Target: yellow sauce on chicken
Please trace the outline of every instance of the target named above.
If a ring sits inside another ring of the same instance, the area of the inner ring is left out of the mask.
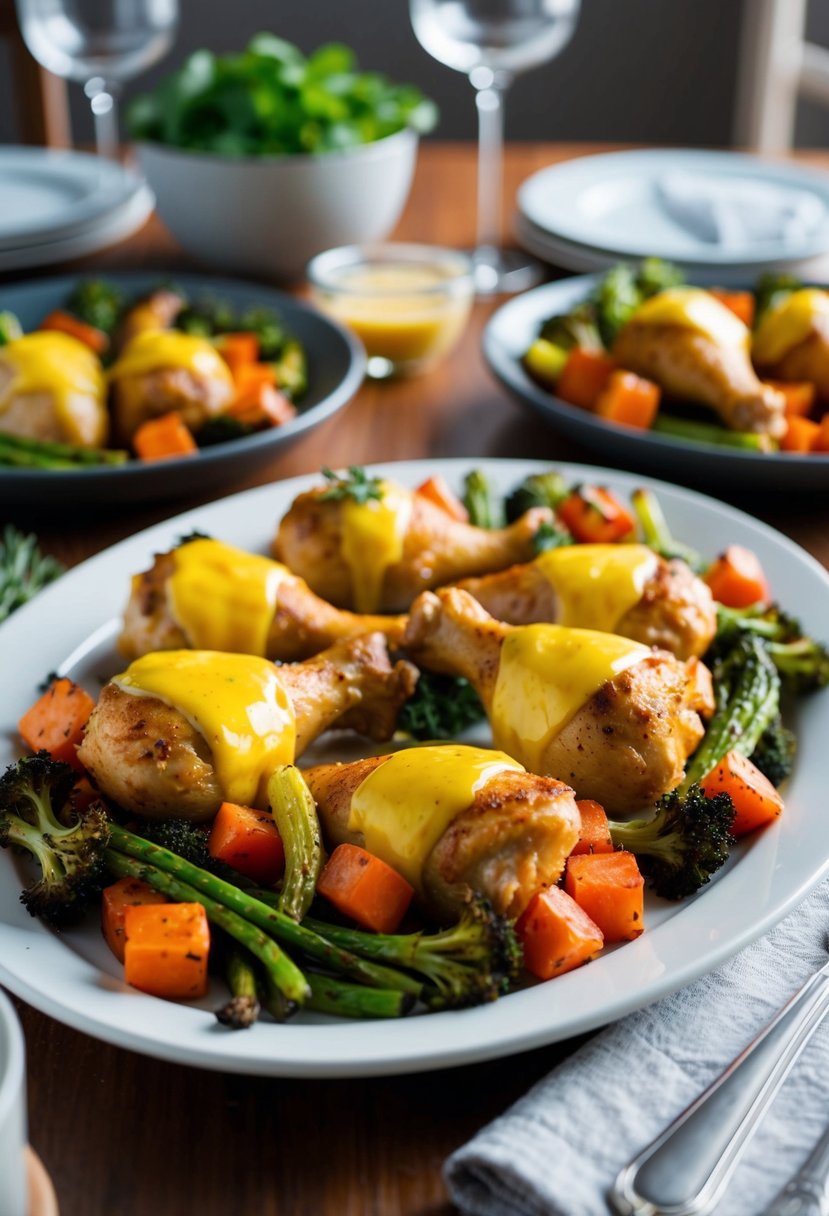
[[[350,570],[354,605],[357,611],[363,613],[377,612],[382,603],[383,582],[387,569],[402,559],[404,541],[412,509],[412,493],[384,480],[381,484],[381,498],[359,503],[347,496],[343,503],[341,553]]]
[[[629,324],[670,325],[691,329],[709,338],[721,347],[749,347],[750,331],[735,315],[710,293],[702,289],[689,287],[666,288],[643,303],[635,312]]]
[[[267,558],[251,554],[212,539],[198,539],[179,546],[174,553],[174,570],[166,586],[172,615],[194,648],[266,656],[269,632],[276,612],[279,585],[290,573],[285,566]]]
[[[232,375],[227,364],[212,344],[204,338],[175,331],[149,330],[139,333],[128,342],[119,358],[109,370],[109,377],[112,381],[127,377],[140,376],[166,368],[182,368],[202,377],[225,382],[231,388],[233,384]]]
[[[759,364],[774,364],[783,358],[789,351],[809,337],[821,319],[829,322],[829,293],[823,290],[807,288],[792,293],[764,314],[755,333],[752,350],[753,356]]]
[[[523,771],[523,766],[502,752],[461,745],[450,744],[406,749],[393,754],[366,777],[353,794],[348,827],[363,834],[366,848],[402,874],[416,889],[420,890],[423,866],[431,851],[454,819],[474,801],[475,794],[495,776],[503,771]]]
[[[148,654],[132,663],[127,671],[116,677],[114,683],[126,693],[155,697],[180,712],[203,737],[210,748],[220,788],[225,799],[243,805],[266,805],[266,781],[276,766],[294,761],[296,740],[295,716],[292,703],[274,665],[256,656],[224,654],[210,651],[183,650]]]
[[[559,624],[612,633],[626,613],[640,601],[646,585],[657,569],[659,559],[646,545],[580,544],[554,549],[542,554],[534,562],[555,591],[560,607]]]
[[[27,394],[41,393],[50,394],[54,402],[55,412],[66,442],[87,446],[98,446],[106,441],[108,422],[105,403],[105,382],[99,358],[88,346],[67,334],[43,331],[26,335],[10,342],[0,349],[0,365],[12,373],[0,396],[0,429],[2,429],[2,415],[17,397]]]
[[[514,628],[503,642],[490,715],[494,744],[520,759],[531,772],[544,772],[543,758],[547,747],[580,708],[606,683],[651,653],[648,647],[612,634],[553,625],[538,624]]]

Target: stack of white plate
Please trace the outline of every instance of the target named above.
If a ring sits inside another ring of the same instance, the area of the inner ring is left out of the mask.
[[[92,154],[36,148],[0,147],[0,272],[51,264],[88,254],[127,238],[146,221],[153,209],[154,197],[143,178],[131,169]]]
[[[515,229],[518,242],[534,255],[557,266],[580,272],[601,271],[616,263],[655,255],[677,264],[698,282],[749,282],[763,270],[785,271],[812,279],[825,274],[829,252],[829,175],[790,164],[765,162],[754,156],[727,152],[655,149],[584,157],[550,166],[529,177],[518,191]]]

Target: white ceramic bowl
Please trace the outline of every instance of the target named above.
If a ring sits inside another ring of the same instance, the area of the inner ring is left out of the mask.
[[[0,991],[0,1210],[4,1216],[26,1216],[28,1209],[25,1148],[27,1139],[26,1108],[25,1060],[23,1036],[13,1008],[7,998]]]
[[[158,214],[186,251],[213,265],[238,273],[250,273],[288,280],[299,278],[311,257],[333,246],[382,240],[393,230],[408,197],[415,165],[418,136],[406,128],[386,138],[340,152],[267,158],[234,158],[198,153],[154,143],[137,144],[138,161],[156,196]]]

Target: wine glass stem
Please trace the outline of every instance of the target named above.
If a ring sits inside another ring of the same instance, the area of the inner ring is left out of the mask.
[[[478,260],[489,261],[496,257],[502,238],[502,179],[503,175],[504,95],[509,82],[495,78],[488,86],[476,90],[479,138],[478,145],[477,246],[476,253]]]
[[[97,153],[102,156],[117,161],[120,154],[118,116],[118,87],[114,82],[109,81],[89,98],[94,120]]]

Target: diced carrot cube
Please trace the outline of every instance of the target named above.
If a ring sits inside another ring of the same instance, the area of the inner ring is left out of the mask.
[[[415,492],[422,497],[426,498],[452,518],[460,522],[469,522],[469,514],[463,503],[451,490],[442,476],[438,474],[431,477],[418,486]]]
[[[76,750],[82,739],[84,729],[95,705],[93,699],[78,685],[65,676],[54,681],[43,695],[24,714],[18,722],[19,732],[25,744],[33,751],[46,750],[54,760],[68,763],[78,770],[82,769]]]
[[[569,353],[566,362],[557,382],[555,390],[557,396],[572,404],[589,410],[593,408],[616,366],[615,362],[606,352],[575,347]]]
[[[284,870],[285,858],[283,843],[271,813],[223,801],[214,820],[208,840],[208,851],[212,857],[222,861],[253,881],[268,886],[275,884]]]
[[[782,797],[772,784],[751,760],[737,752],[733,751],[728,753],[716,767],[699,785],[707,798],[723,792],[730,794],[735,810],[735,818],[730,829],[733,836],[740,837],[773,820],[781,814],[784,806]]]
[[[773,380],[763,382],[782,394],[785,400],[785,412],[787,417],[806,417],[813,409],[816,399],[816,387],[814,383],[808,382],[788,382]]]
[[[756,301],[753,293],[749,291],[731,291],[720,289],[710,289],[710,293],[744,323],[749,329],[753,328],[755,313]]]
[[[413,887],[395,870],[377,857],[356,845],[346,843],[337,846],[321,872],[317,885],[317,891],[341,912],[365,928],[381,933],[393,933],[398,927],[414,895]]]
[[[123,877],[104,889],[102,893],[101,915],[103,935],[112,952],[120,962],[124,963],[124,950],[126,938],[125,925],[125,913],[127,907],[149,904],[164,904],[168,902],[166,897],[143,880],[127,877]]]
[[[124,978],[127,983],[152,995],[168,999],[194,999],[205,995],[207,988],[207,972],[210,942],[209,925],[204,907],[198,903],[170,903],[166,904],[133,904],[124,909],[125,946],[124,961]]]
[[[581,543],[612,543],[630,535],[635,530],[635,520],[631,514],[612,492],[602,486],[581,486],[558,506],[558,515],[577,541]]]
[[[581,824],[579,839],[570,856],[585,854],[615,852],[608,823],[608,818],[602,806],[594,800],[579,800],[576,804],[580,812]]]
[[[658,411],[661,398],[661,388],[653,382],[628,371],[618,369],[612,372],[605,386],[596,400],[594,408],[596,414],[608,421],[638,429],[650,429]]]
[[[601,930],[606,943],[632,939],[640,935],[644,928],[644,882],[633,853],[618,850],[612,854],[587,854],[568,858],[566,868],[565,889]]]
[[[143,423],[136,431],[133,437],[133,447],[139,458],[145,461],[154,461],[198,453],[198,448],[193,436],[177,412],[174,411]]]
[[[525,967],[530,973],[544,981],[573,969],[595,957],[604,945],[602,932],[581,907],[560,887],[552,887],[535,894],[516,923],[515,929],[522,946]]]
[[[744,608],[759,602],[768,602],[770,598],[770,588],[759,560],[753,551],[739,545],[730,545],[714,562],[703,577],[708,585],[715,600],[727,607]]]
[[[780,441],[780,449],[783,451],[799,453],[808,453],[815,450],[821,435],[821,425],[807,418],[791,415],[787,418],[787,429]]]

